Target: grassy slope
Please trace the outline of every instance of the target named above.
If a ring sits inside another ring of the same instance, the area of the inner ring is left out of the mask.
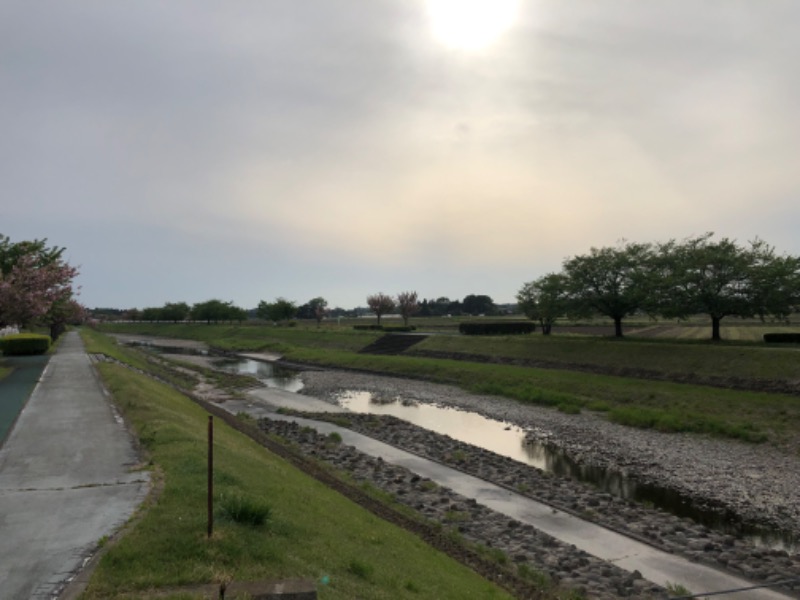
[[[9,367],[0,366],[0,380],[1,380],[9,375],[12,371],[13,370]]]
[[[98,366],[106,384],[150,455],[152,465],[163,474],[164,491],[136,525],[104,556],[84,596],[89,599],[124,597],[130,592],[146,598],[148,590],[158,587],[237,580],[305,577],[316,580],[327,575],[330,583],[318,586],[320,599],[379,598],[507,598],[507,594],[413,536],[377,518],[293,468],[252,441],[218,422],[215,428],[215,491],[219,497],[242,495],[248,499],[267,498],[273,514],[266,527],[256,528],[220,520],[210,541],[205,537],[206,413],[182,395],[150,379],[111,363]],[[90,352],[106,352],[123,360],[131,354],[90,333]]]
[[[247,326],[238,328],[218,326],[180,325],[135,325],[122,328],[143,333],[189,337],[218,345],[221,338],[227,348],[263,348],[281,352],[290,360],[372,370],[460,385],[467,390],[504,396],[531,403],[556,406],[568,412],[587,408],[607,411],[611,419],[626,424],[669,431],[694,431],[757,441],[768,439],[780,441],[800,436],[800,399],[776,394],[740,392],[716,388],[567,371],[404,356],[376,356],[356,354],[354,350],[368,344],[377,334],[347,331]],[[516,337],[432,336],[411,350],[422,349],[606,366],[623,366],[674,374],[689,373],[740,377],[792,379],[800,378],[800,353],[794,348],[768,348],[751,345],[655,342],[567,336],[534,336]]]

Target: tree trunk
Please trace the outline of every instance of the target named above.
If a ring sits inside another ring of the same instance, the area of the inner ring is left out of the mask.
[[[545,320],[540,320],[540,324],[542,329],[542,334],[545,335],[550,335],[552,326],[552,324],[544,321]]]
[[[615,333],[615,337],[623,337],[622,324],[622,318],[620,317],[615,317],[614,319]]]
[[[721,341],[720,328],[721,317],[718,317],[712,314],[712,341]]]

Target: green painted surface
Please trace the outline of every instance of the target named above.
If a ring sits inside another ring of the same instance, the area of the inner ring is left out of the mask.
[[[49,355],[38,355],[34,356],[6,357],[1,359],[3,367],[9,367],[13,370],[8,376],[0,380],[0,445],[4,442],[14,423],[36,385],[50,357]]]

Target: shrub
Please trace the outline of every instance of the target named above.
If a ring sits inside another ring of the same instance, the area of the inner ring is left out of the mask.
[[[15,355],[27,355],[44,354],[49,350],[51,343],[51,336],[35,334],[13,334],[0,339],[0,348],[4,355],[10,356]]]
[[[800,343],[800,333],[796,332],[783,332],[781,333],[764,333],[763,338],[765,343]]]
[[[374,331],[397,332],[411,332],[416,330],[416,326],[386,326],[380,325],[373,324],[369,325],[353,325],[354,330],[365,331]]]
[[[218,503],[219,509],[222,516],[234,522],[254,527],[258,527],[262,526],[270,520],[272,511],[271,506],[259,499],[248,497],[241,494],[222,495]]]
[[[530,321],[505,321],[501,322],[467,322],[459,324],[459,332],[465,335],[509,335],[528,334],[535,331],[535,324]]]

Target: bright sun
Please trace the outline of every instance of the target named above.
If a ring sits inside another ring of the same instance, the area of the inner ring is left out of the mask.
[[[511,27],[517,16],[519,0],[427,0],[427,10],[434,35],[443,44],[454,49],[473,51],[485,48]]]

